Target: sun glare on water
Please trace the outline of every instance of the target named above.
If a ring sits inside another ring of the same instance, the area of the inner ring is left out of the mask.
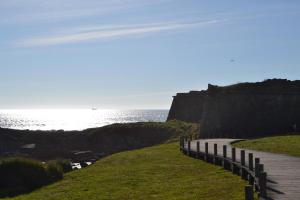
[[[5,128],[23,129],[38,130],[57,130],[61,129],[66,130],[82,130],[88,128],[99,127],[115,123],[124,123],[142,121],[165,121],[167,114],[167,110],[111,110],[79,109],[33,109],[28,109],[26,110],[0,110],[0,127]]]

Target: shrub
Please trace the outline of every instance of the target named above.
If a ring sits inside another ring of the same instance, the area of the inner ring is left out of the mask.
[[[46,168],[48,176],[50,182],[53,182],[59,180],[63,178],[63,169],[62,167],[58,162],[54,161],[52,162],[47,162]]]
[[[16,157],[12,158],[6,158],[0,161],[0,195],[1,197],[10,196],[14,196],[18,194],[28,192],[47,184],[51,183],[60,179],[63,177],[62,167],[56,164],[44,164],[41,162],[27,158]]]
[[[70,160],[64,159],[56,159],[58,160],[53,160],[48,162],[48,164],[52,162],[53,162],[60,166],[64,174],[65,173],[72,171],[72,168]]]

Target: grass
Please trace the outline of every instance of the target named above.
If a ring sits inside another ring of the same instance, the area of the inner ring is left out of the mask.
[[[154,199],[158,200],[177,199],[187,200],[194,199],[219,200],[236,200],[244,198],[244,187],[247,183],[237,176],[233,175],[229,172],[225,171],[220,167],[216,166],[182,155],[178,148],[178,143],[169,143],[137,150],[118,153],[105,158],[86,168],[65,174],[64,179],[51,185],[42,188],[29,194],[21,195],[10,200],[41,200],[45,199],[50,200],[54,199],[67,200],[67,199],[78,200],[86,199],[93,200],[127,200],[131,199],[140,200],[150,200]]]
[[[257,139],[242,141],[234,144],[234,146],[241,148],[251,149],[256,150],[268,152],[285,154],[293,156],[300,157],[300,135],[290,135],[288,136],[278,136],[268,137]]]
[[[185,122],[178,120],[171,120],[166,122],[148,122],[126,123],[114,124],[98,128],[94,128],[88,129],[83,131],[84,135],[89,137],[90,140],[97,140],[97,137],[101,137],[105,136],[107,138],[115,136],[119,138],[124,137],[129,137],[134,135],[141,140],[145,138],[149,140],[149,136],[154,137],[157,141],[157,143],[163,143],[167,142],[178,141],[179,135],[194,135],[200,133],[200,125],[195,123],[191,123]],[[100,139],[103,140],[103,138]]]

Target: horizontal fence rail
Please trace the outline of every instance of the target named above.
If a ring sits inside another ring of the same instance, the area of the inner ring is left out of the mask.
[[[245,150],[240,150],[240,158],[237,162],[236,154],[236,150],[233,146],[231,149],[231,158],[227,156],[227,145],[222,145],[222,155],[218,154],[218,145],[214,143],[212,144],[205,142],[205,149],[203,153],[200,149],[200,142],[196,140],[196,150],[191,150],[191,142],[194,138],[190,136],[180,136],[180,151],[189,156],[195,158],[200,159],[205,161],[216,165],[221,166],[226,170],[230,171],[234,174],[241,176],[243,179],[248,181],[249,185],[245,186],[245,200],[254,200],[254,190],[259,194],[259,199],[264,200],[268,199],[267,196],[267,174],[264,170],[264,165],[261,163],[259,158],[254,158],[252,153],[248,153],[247,158],[248,162],[246,166],[246,157]],[[213,153],[209,153],[209,145],[214,145],[213,146]],[[198,139],[197,137],[194,139]]]

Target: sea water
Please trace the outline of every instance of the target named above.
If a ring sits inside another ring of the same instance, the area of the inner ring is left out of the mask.
[[[162,122],[167,120],[168,110],[118,110],[86,109],[55,109],[49,110],[28,109],[26,110],[0,110],[0,127],[3,128],[19,129],[40,130],[81,130],[89,128],[100,127],[111,124],[116,123],[144,122],[150,122],[148,121],[158,122]]]

